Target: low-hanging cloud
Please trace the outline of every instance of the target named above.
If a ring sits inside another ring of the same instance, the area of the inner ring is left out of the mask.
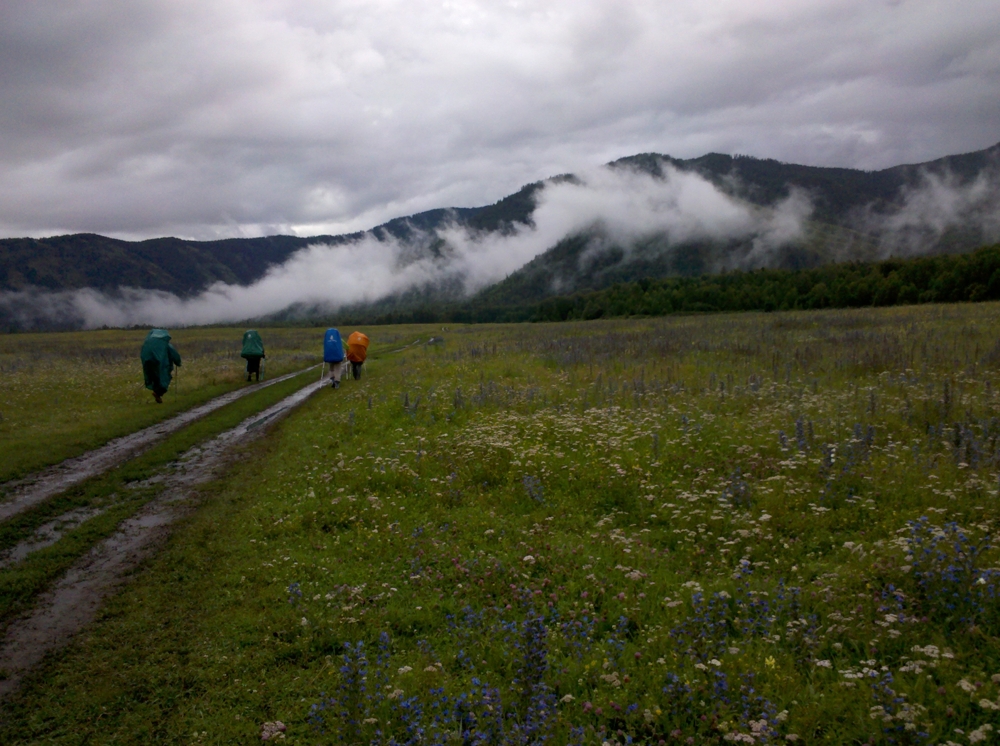
[[[868,207],[854,216],[854,223],[862,230],[873,236],[878,245],[880,257],[895,256],[899,257],[914,256],[949,248],[945,243],[949,234],[960,233],[973,243],[985,244],[1000,241],[1000,169],[996,162],[972,179],[964,179],[950,171],[937,173],[925,170],[920,173],[916,184],[903,189],[899,204],[891,208],[878,210]]]
[[[278,313],[294,306],[331,310],[373,301],[427,286],[450,284],[466,296],[505,277],[564,238],[585,233],[599,237],[594,246],[611,243],[626,249],[641,239],[658,236],[665,247],[700,240],[723,242],[746,238],[758,265],[774,247],[801,238],[810,207],[803,195],[796,192],[773,208],[756,207],[730,196],[703,177],[667,166],[662,177],[629,169],[604,167],[574,178],[548,182],[537,195],[531,226],[518,224],[513,232],[474,233],[456,221],[430,234],[420,233],[405,243],[395,238],[380,240],[370,233],[357,240],[339,245],[314,244],[298,252],[254,283],[246,286],[217,283],[195,297],[183,298],[167,292],[124,287],[110,294],[91,289],[51,293],[36,290],[0,294],[0,311],[24,327],[55,323],[75,323],[86,327],[146,325],[176,326],[234,322]],[[439,246],[437,251],[420,250],[432,244]]]

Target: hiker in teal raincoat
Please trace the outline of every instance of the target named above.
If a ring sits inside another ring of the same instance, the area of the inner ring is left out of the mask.
[[[153,392],[154,397],[157,403],[162,403],[162,397],[168,390],[171,380],[174,366],[181,366],[181,358],[177,350],[170,342],[171,337],[168,331],[163,329],[154,329],[149,332],[144,342],[140,353],[145,381],[145,387]]]
[[[251,381],[251,376],[255,374],[258,382],[260,381],[261,371],[261,360],[266,357],[263,342],[259,334],[256,330],[247,330],[243,336],[243,343],[241,355],[247,362],[247,381]]]

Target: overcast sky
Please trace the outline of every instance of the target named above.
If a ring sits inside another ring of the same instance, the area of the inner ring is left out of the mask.
[[[757,0],[85,0],[4,0],[0,5],[0,237],[89,231],[129,238],[174,235],[192,238],[347,232],[428,208],[489,204],[531,181],[647,150],[689,158],[709,152],[743,153],[807,164],[878,168],[985,148],[1000,141],[1000,3],[995,0]]]

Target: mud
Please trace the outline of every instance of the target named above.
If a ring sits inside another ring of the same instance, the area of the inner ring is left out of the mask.
[[[9,549],[0,553],[0,570],[18,563],[31,554],[54,544],[68,532],[78,527],[83,523],[103,513],[106,508],[90,507],[81,507],[67,512],[37,528],[32,536]]]
[[[25,674],[48,654],[65,646],[75,634],[94,619],[103,601],[120,588],[137,565],[153,555],[169,535],[172,525],[198,506],[197,488],[220,474],[231,461],[234,445],[258,437],[272,424],[321,388],[322,382],[310,384],[271,407],[246,419],[236,427],[203,444],[192,448],[155,480],[162,488],[161,493],[136,514],[122,523],[114,534],[95,546],[75,563],[53,587],[41,596],[32,611],[11,623],[0,646],[0,670],[5,676],[0,682],[0,699],[16,689]]]
[[[100,474],[147,450],[167,436],[202,417],[253,392],[279,383],[317,366],[309,367],[274,379],[225,394],[173,417],[132,434],[115,439],[101,447],[77,457],[69,459],[24,479],[2,485],[0,489],[7,500],[0,502],[0,523],[90,478]]]

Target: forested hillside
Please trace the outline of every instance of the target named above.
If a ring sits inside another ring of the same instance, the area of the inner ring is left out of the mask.
[[[216,282],[246,286],[261,278],[270,268],[282,264],[295,252],[312,244],[336,244],[362,238],[363,232],[336,236],[324,235],[310,237],[274,236],[259,238],[237,238],[214,241],[194,241],[175,238],[160,238],[134,242],[92,234],[77,234],[38,239],[28,238],[0,239],[0,290],[23,290],[31,287],[52,290],[87,288],[112,291],[122,286],[167,291],[182,297],[193,295]],[[405,243],[454,221],[476,231],[509,233],[514,224],[529,222],[534,205],[534,194],[542,186],[540,182],[527,186],[494,204],[478,208],[439,209],[389,221],[373,229],[371,234],[379,240],[397,239]],[[434,246],[417,243],[415,251],[434,250]]]
[[[924,163],[900,165],[877,171],[842,168],[805,166],[749,156],[712,153],[693,159],[682,160],[651,153],[626,157],[609,164],[613,167],[629,167],[662,176],[664,164],[669,164],[680,170],[697,172],[733,194],[759,205],[771,204],[787,195],[792,188],[802,189],[811,196],[815,212],[813,216],[818,221],[838,223],[858,208],[884,209],[897,203],[904,189],[917,187],[927,175],[950,178],[959,183],[972,181],[988,168],[996,166],[1000,151],[1000,143],[989,148],[971,153],[948,156]]]
[[[551,297],[539,303],[491,305],[487,294],[465,303],[426,305],[379,314],[352,312],[339,314],[334,319],[342,323],[390,323],[559,321],[608,317],[643,316],[730,311],[762,311],[903,305],[920,303],[1000,300],[1000,244],[980,248],[971,254],[889,260],[878,262],[852,262],[799,270],[768,269],[694,277],[646,278],[634,282],[620,283],[601,290]]]
[[[0,239],[0,290],[21,290],[31,287],[59,290],[91,287],[110,292],[120,287],[133,287],[167,291],[183,296],[198,292],[215,282],[246,285],[261,277],[270,267],[281,264],[295,251],[316,240],[289,236],[197,242],[173,238],[160,238],[137,242],[124,241],[93,234],[78,234],[39,239]]]
[[[692,278],[672,278],[619,284],[604,290],[548,299],[536,307],[532,320],[560,320],[597,318],[603,316],[664,315],[672,313],[757,310],[761,311],[903,305],[920,303],[1000,300],[1000,244],[979,249],[971,254],[864,263],[839,264],[798,271],[762,270]]]

